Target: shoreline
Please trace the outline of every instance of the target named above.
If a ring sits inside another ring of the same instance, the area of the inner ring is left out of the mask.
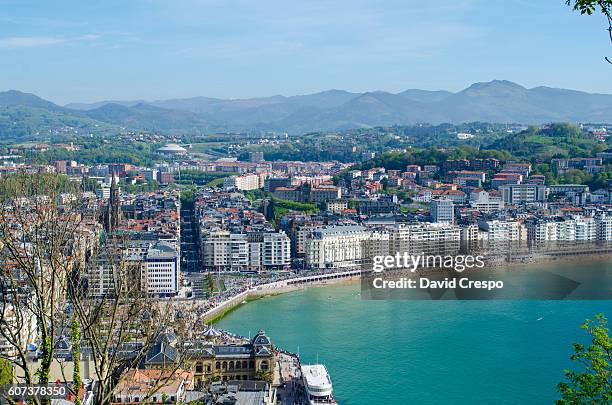
[[[361,275],[342,276],[318,281],[312,281],[296,283],[291,282],[301,278],[298,277],[257,287],[251,290],[245,291],[227,300],[209,311],[203,316],[203,321],[211,324],[219,321],[229,314],[250,302],[258,300],[263,298],[275,296],[300,290],[342,284],[349,284],[361,281]],[[555,264],[569,264],[579,262],[599,262],[611,260],[612,253],[605,253],[597,254],[589,253],[587,254],[578,254],[562,256],[542,255],[523,260],[503,261],[497,261],[491,264],[491,268],[501,269],[506,268],[513,271],[529,268],[538,265],[549,266]],[[336,273],[328,273],[328,275],[333,275]]]
[[[310,288],[322,287],[340,284],[357,282],[361,279],[360,274],[361,270],[352,270],[354,271],[331,273],[314,276],[309,276],[314,278],[323,277],[327,278],[320,280],[302,281],[310,277],[297,277],[285,280],[262,285],[240,293],[230,298],[207,312],[202,318],[203,322],[208,323],[213,323],[218,321],[244,304],[252,301],[305,289]]]

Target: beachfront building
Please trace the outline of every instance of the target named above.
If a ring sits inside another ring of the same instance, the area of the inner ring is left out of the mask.
[[[289,268],[291,263],[291,241],[283,231],[277,233],[269,232],[245,234],[232,233],[228,230],[215,230],[207,233],[202,240],[202,258],[204,269],[218,271],[228,271],[232,272],[285,270]]]
[[[517,221],[487,220],[481,220],[478,224],[481,230],[487,233],[486,239],[489,243],[504,242],[526,240],[527,236],[527,231],[523,224]]]
[[[598,235],[596,222],[593,218],[577,217],[569,219],[562,219],[555,217],[551,218],[532,218],[524,222],[527,228],[528,240],[534,242],[553,242],[558,241],[562,242],[573,241],[584,242],[595,241]]]
[[[459,251],[461,236],[461,229],[457,226],[446,223],[424,223],[404,224],[402,223],[388,228],[389,236],[389,251],[391,255],[407,252],[411,254],[437,254],[446,253],[451,254]]]
[[[259,379],[265,375],[273,377],[276,365],[274,348],[270,340],[264,331],[259,331],[248,343],[238,344],[223,344],[219,345],[201,341],[195,342],[186,346],[185,362],[187,367],[194,372],[194,383],[197,388],[210,381],[242,381]]]
[[[243,271],[249,269],[249,246],[246,234],[233,234],[227,230],[215,230],[207,233],[202,242],[202,259],[204,268],[208,270],[223,271]]]
[[[595,219],[597,227],[597,239],[600,241],[612,241],[612,216],[608,216],[604,214],[596,217]]]
[[[354,225],[349,226],[330,226],[323,228],[312,230],[311,237],[307,240],[306,249],[306,265],[312,269],[326,269],[349,268],[357,267],[361,264],[364,257],[364,243],[370,236],[371,232],[362,226]]]

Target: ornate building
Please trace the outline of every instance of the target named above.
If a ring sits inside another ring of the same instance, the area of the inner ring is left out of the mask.
[[[181,367],[194,372],[194,385],[198,387],[207,382],[216,381],[250,380],[261,379],[271,381],[273,377],[276,363],[274,349],[264,331],[259,331],[249,343],[239,344],[225,344],[217,345],[207,341],[198,341],[185,344],[185,356]],[[179,351],[174,347],[174,339],[165,337],[156,344],[147,355],[145,362],[145,368],[162,368],[176,363]]]

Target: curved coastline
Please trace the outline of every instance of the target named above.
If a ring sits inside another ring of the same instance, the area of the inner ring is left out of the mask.
[[[264,297],[282,294],[306,288],[319,287],[346,282],[357,282],[361,276],[361,270],[345,271],[322,274],[311,276],[295,277],[284,280],[258,285],[241,292],[226,300],[206,312],[203,316],[203,321],[207,323],[217,322],[228,314],[239,308],[241,304],[250,302]],[[520,260],[493,264],[494,267],[506,267],[513,270],[525,269],[537,265],[549,265],[557,263],[588,262],[594,262],[610,260],[612,254],[605,252],[590,253],[567,256],[546,256],[532,257],[528,260]]]
[[[248,302],[267,296],[271,296],[285,293],[305,288],[314,287],[359,280],[361,274],[361,270],[349,270],[351,271],[336,272],[309,276],[295,277],[284,280],[258,285],[241,292],[226,300],[220,303],[203,314],[202,318],[203,322],[208,323],[216,322],[235,309],[245,301]]]

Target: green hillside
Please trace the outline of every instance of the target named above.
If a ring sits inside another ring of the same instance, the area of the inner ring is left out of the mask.
[[[85,135],[92,134],[96,135],[109,133],[118,131],[118,127],[114,125],[98,121],[90,118],[59,111],[51,111],[47,109],[19,105],[17,106],[0,106],[0,139],[43,138],[47,136],[62,134],[75,134]]]

